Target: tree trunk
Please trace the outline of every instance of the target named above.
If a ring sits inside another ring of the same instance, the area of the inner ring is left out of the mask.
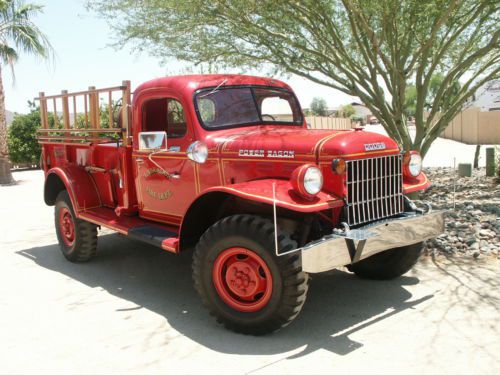
[[[473,167],[474,169],[478,169],[479,168],[479,164],[480,148],[481,147],[480,145],[476,145],[475,155],[474,158]]]
[[[10,169],[10,165],[8,149],[7,140],[7,128],[6,117],[5,100],[5,96],[3,86],[1,64],[0,67],[0,185],[5,184],[9,184],[14,182]]]

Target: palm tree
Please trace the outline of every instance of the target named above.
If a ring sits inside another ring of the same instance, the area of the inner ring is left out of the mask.
[[[0,185],[5,184],[12,183],[13,179],[10,170],[10,164],[8,155],[7,136],[7,130],[5,110],[5,97],[2,78],[2,69],[6,66],[10,67],[14,75],[14,65],[17,60],[20,53],[29,53],[44,58],[48,58],[52,53],[52,48],[47,38],[35,24],[30,19],[35,15],[41,12],[44,7],[34,4],[26,4],[20,0],[0,0]]]

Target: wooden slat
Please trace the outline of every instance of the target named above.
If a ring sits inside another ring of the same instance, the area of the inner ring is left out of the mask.
[[[62,100],[63,122],[64,129],[68,129],[70,128],[69,109],[68,97],[63,95]],[[67,90],[62,90],[61,94],[67,94]]]
[[[112,128],[114,127],[113,118],[113,112],[112,97],[112,93],[110,90],[108,93],[108,107],[109,123],[109,127]]]
[[[89,125],[88,114],[88,96],[86,93],[84,96],[84,104],[85,122],[85,126],[87,129]]]
[[[44,145],[42,144],[46,144],[55,145],[53,144],[62,145],[78,145],[89,146],[93,143],[91,142],[63,142],[45,141],[40,141],[37,143]]]
[[[101,124],[100,107],[99,92],[96,90],[95,94],[94,92],[95,108],[95,114],[96,118],[95,123],[96,121],[96,126],[99,130],[101,128]]]
[[[58,121],[57,108],[56,100],[57,99],[53,98],[53,109],[54,121],[54,125],[57,129],[58,125]]]
[[[96,117],[95,95],[94,94],[95,87],[90,85],[89,90],[89,110],[90,124],[92,129],[96,129],[97,128]]]
[[[69,141],[78,140],[92,141],[99,140],[111,141],[115,141],[117,140],[112,138],[106,137],[98,137],[78,136],[47,136],[43,135],[45,136],[38,136],[37,139],[42,140],[65,140]]]
[[[76,128],[78,124],[77,121],[78,120],[77,115],[77,109],[76,100],[76,96],[73,96],[73,112],[74,122],[73,126]]]
[[[48,127],[47,105],[46,99],[43,91],[39,93],[40,107],[41,125],[43,129],[47,129]]]
[[[131,82],[128,80],[123,80],[122,83],[122,87],[124,87],[122,94],[122,107],[121,111],[122,127],[126,130],[123,134],[123,141],[124,145],[127,145],[129,141],[130,130],[129,117],[130,100],[131,92]]]
[[[116,86],[114,87],[105,88],[97,89],[95,88],[84,91],[68,93],[63,95],[64,94],[57,95],[45,96],[45,99],[52,99],[56,98],[56,99],[60,98],[64,96],[71,96],[88,95],[92,93],[102,93],[110,91],[121,91],[126,89],[126,87],[124,86]],[[38,97],[34,99],[39,101],[42,97]]]
[[[103,129],[76,129],[72,128],[67,130],[55,129],[38,129],[37,132],[42,133],[60,132],[81,133],[120,133],[125,131],[126,130],[121,128]]]

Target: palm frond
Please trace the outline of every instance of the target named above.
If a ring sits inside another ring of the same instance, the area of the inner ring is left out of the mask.
[[[10,65],[16,62],[18,58],[18,56],[17,51],[13,48],[5,44],[0,44],[0,57],[5,65]]]
[[[43,6],[31,3],[26,4],[20,0],[0,0],[0,41],[1,45],[0,52],[0,61],[12,68],[15,61],[17,60],[19,52],[31,54],[45,59],[53,56],[53,49],[47,37],[30,19],[43,11]]]

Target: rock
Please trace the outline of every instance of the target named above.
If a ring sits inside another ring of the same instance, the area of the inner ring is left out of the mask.
[[[475,243],[476,243],[476,238],[474,237],[470,237],[466,239],[465,242],[468,246],[470,246]]]
[[[481,249],[489,247],[489,245],[488,241],[484,240],[481,240],[479,246],[480,244],[480,247]]]
[[[477,251],[473,253],[473,256],[475,259],[479,258],[480,254],[478,251]]]
[[[479,234],[484,237],[489,237],[490,235],[490,231],[486,229],[481,229],[480,231],[479,229]]]
[[[468,247],[472,250],[479,250],[479,246],[480,246],[478,242],[475,242],[473,243]]]

